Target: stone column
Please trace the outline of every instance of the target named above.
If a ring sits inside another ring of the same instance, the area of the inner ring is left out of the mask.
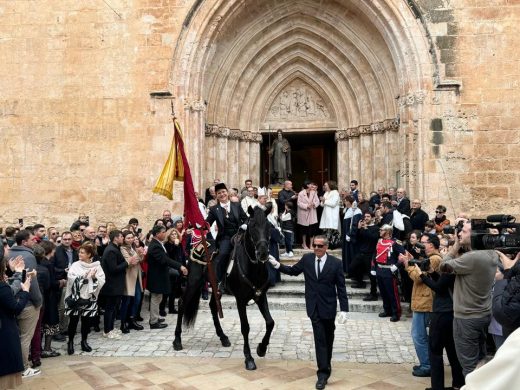
[[[349,167],[350,169],[349,162],[350,157],[348,137],[347,130],[340,130],[335,132],[335,140],[337,143],[337,175],[338,185],[340,189],[346,186],[348,187]]]
[[[207,149],[205,143],[205,130],[206,132],[205,117],[206,105],[204,101],[196,100],[186,99],[184,105],[184,119],[181,124],[187,157],[189,162],[190,168],[195,189],[201,193],[205,184],[203,181],[203,169],[205,169],[205,163],[200,157]]]
[[[373,189],[374,182],[373,177],[374,162],[373,158],[372,141],[371,130],[371,126],[360,126],[360,138],[359,136],[360,144],[360,174],[359,179],[360,183],[360,187],[367,197],[369,196],[369,192]]]

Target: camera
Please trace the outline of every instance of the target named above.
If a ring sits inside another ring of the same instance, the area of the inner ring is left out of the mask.
[[[424,272],[428,272],[430,268],[430,259],[428,258],[421,259],[423,258],[419,259],[413,259],[409,261],[408,260],[408,264],[412,266],[414,265],[418,265],[421,271]]]
[[[465,221],[461,220],[454,226],[452,225],[448,225],[444,227],[443,228],[443,233],[446,234],[459,234],[462,229]]]
[[[471,219],[472,230],[471,241],[471,246],[473,250],[487,250],[491,249],[498,250],[506,254],[515,254],[520,252],[520,224],[516,223],[515,217],[510,215],[500,215],[489,215],[484,219]],[[495,229],[497,234],[489,233],[489,229]],[[508,229],[516,229],[513,233],[508,232]]]

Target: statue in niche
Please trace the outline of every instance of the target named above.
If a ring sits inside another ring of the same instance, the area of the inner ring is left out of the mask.
[[[273,142],[268,152],[270,157],[270,176],[272,179],[273,184],[282,184],[292,175],[291,162],[291,150],[290,145],[287,139],[283,137],[282,130],[278,129],[277,132],[277,138]]]

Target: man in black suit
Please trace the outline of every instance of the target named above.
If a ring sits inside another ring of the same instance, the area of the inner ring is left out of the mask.
[[[163,244],[166,238],[166,227],[157,225],[152,228],[153,238],[148,247],[147,253],[148,273],[147,288],[151,295],[150,310],[150,320],[149,324],[151,329],[161,329],[167,327],[167,324],[161,323],[159,314],[160,310],[159,306],[164,294],[170,294],[171,290],[170,279],[168,267],[172,267],[184,275],[188,274],[187,268],[182,264],[170,258]]]
[[[398,188],[396,192],[397,196],[396,200],[391,202],[392,204],[396,209],[398,211],[402,214],[409,216],[410,216],[411,210],[410,205],[410,201],[406,196],[406,191],[402,188]]]
[[[226,185],[223,183],[217,183],[215,187],[218,203],[210,208],[206,220],[210,226],[215,222],[217,223],[218,233],[216,240],[216,245],[218,249],[218,253],[213,260],[215,267],[217,279],[221,282],[225,273],[229,258],[232,249],[231,238],[238,232],[239,228],[246,230],[247,228],[246,222],[248,217],[238,202],[230,202]]]
[[[282,265],[271,256],[269,260],[272,265],[281,272],[288,275],[297,276],[303,272],[305,280],[305,297],[307,314],[312,323],[316,353],[316,358],[318,367],[316,389],[324,389],[331,374],[331,361],[333,346],[337,305],[337,298],[340,303],[340,313],[338,317],[338,323],[342,324],[345,322],[348,310],[348,301],[341,259],[327,255],[328,241],[325,236],[314,236],[314,254],[305,254],[298,263],[292,266]]]

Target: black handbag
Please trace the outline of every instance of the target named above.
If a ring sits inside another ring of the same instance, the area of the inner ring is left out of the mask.
[[[91,301],[88,299],[77,297],[75,300],[71,294],[70,296],[65,299],[65,302],[68,308],[75,311],[78,310],[85,308],[89,305]]]

